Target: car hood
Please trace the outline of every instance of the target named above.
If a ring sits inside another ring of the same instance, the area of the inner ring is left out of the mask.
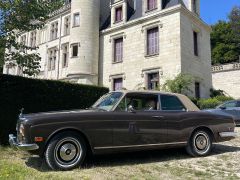
[[[45,112],[28,114],[24,114],[20,119],[20,121],[24,121],[29,124],[37,124],[57,122],[61,122],[71,120],[81,120],[81,117],[85,118],[84,117],[92,115],[98,113],[96,114],[101,113],[106,111],[99,109],[88,109],[84,110],[71,110],[59,111]]]

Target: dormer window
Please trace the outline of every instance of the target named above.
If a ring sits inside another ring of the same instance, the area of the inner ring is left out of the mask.
[[[115,11],[115,21],[116,23],[122,21],[123,19],[123,10],[121,5],[120,7],[116,8]]]
[[[147,11],[149,11],[153,10],[157,8],[157,0],[147,0]]]

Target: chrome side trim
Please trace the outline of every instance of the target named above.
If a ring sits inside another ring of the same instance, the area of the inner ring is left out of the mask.
[[[112,149],[123,148],[127,148],[142,147],[146,147],[157,146],[172,145],[176,145],[187,144],[187,142],[175,142],[171,143],[167,143],[153,144],[151,144],[137,145],[121,146],[115,146],[99,147],[94,147],[95,150],[104,149]]]
[[[236,132],[222,132],[218,134],[221,135],[219,136],[223,138],[228,137],[237,137],[238,135],[238,133]]]

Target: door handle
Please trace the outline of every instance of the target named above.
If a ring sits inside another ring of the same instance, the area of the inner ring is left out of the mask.
[[[152,118],[159,119],[159,120],[164,118],[164,116],[152,116]]]

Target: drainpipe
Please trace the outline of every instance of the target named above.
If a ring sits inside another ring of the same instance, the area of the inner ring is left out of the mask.
[[[62,29],[62,13],[60,16],[60,24],[59,39],[59,45],[58,50],[59,48],[58,53],[58,60],[57,75],[57,81],[59,79],[59,75],[60,71],[59,73],[60,69],[60,58],[61,44]]]

